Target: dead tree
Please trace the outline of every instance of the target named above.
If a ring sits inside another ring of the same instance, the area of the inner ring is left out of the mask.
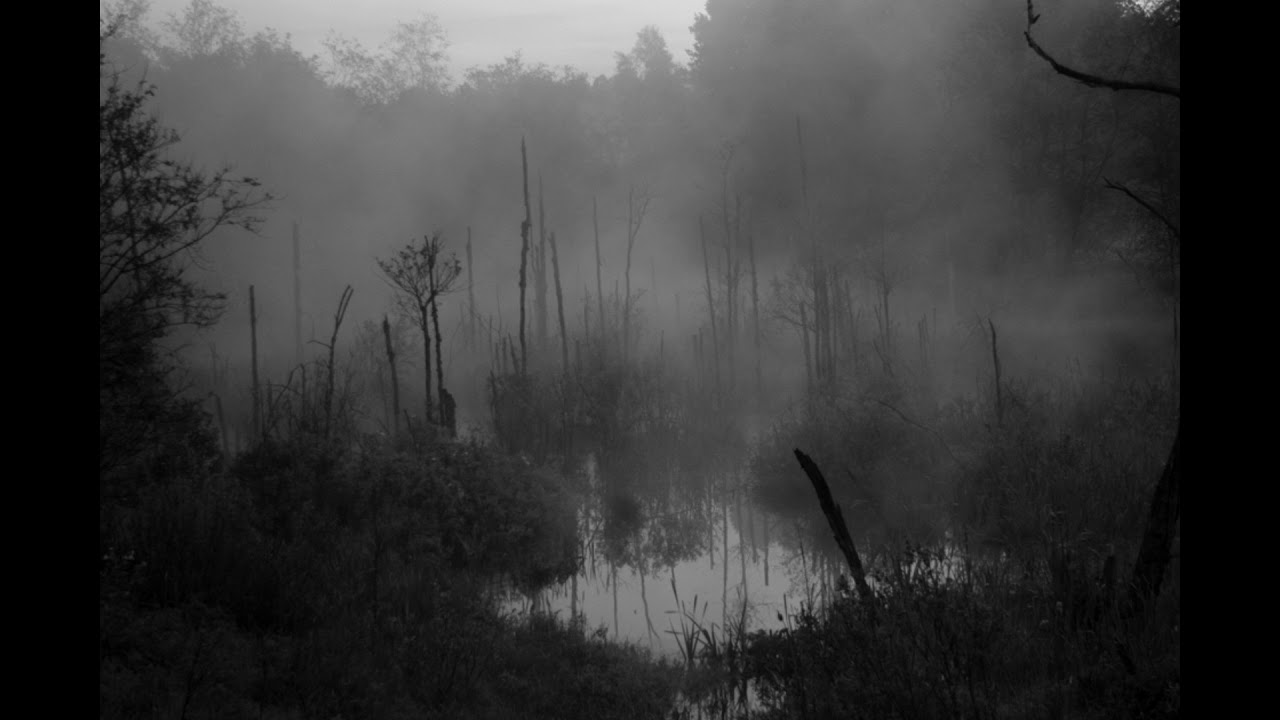
[[[539,210],[538,219],[539,245],[532,254],[535,290],[535,349],[541,351],[546,345],[548,329],[547,282],[546,271],[547,249],[548,241],[545,220],[545,210],[542,177],[539,172],[538,181],[538,202]]]
[[[748,231],[748,245],[749,265],[751,276],[752,313],[753,321],[753,338],[756,384],[757,395],[763,392],[763,386],[761,364],[761,332],[759,306],[758,284],[753,235]]]
[[[522,136],[521,150],[522,162],[523,196],[525,211],[525,217],[521,225],[521,260],[519,274],[520,301],[519,318],[520,361],[517,370],[522,377],[527,373],[527,351],[525,335],[525,305],[527,261],[529,251],[530,235],[532,223],[528,187],[528,171],[525,141]]]
[[[601,341],[603,344],[606,333],[604,303],[602,285],[602,266],[600,248],[600,241],[597,204],[596,199],[593,195],[593,222],[596,262],[597,295],[598,307],[598,318]]]
[[[249,291],[250,321],[251,329],[251,381],[252,425],[253,434],[256,439],[262,431],[261,406],[258,369],[257,337],[256,332],[257,319],[254,286],[250,284]]]
[[[328,351],[326,387],[325,392],[325,414],[324,437],[326,441],[330,439],[332,428],[332,404],[334,391],[335,363],[334,355],[339,331],[353,293],[353,288],[348,284],[342,292],[334,319],[333,332],[329,343],[325,346]]]
[[[623,305],[623,320],[622,324],[623,340],[623,357],[625,363],[628,358],[630,346],[631,290],[630,278],[632,251],[651,198],[646,189],[642,189],[638,198],[633,184],[628,193],[628,232],[625,271],[625,295]]]
[[[997,420],[997,427],[1001,427],[1003,420],[1003,412],[1001,368],[998,352],[997,339],[997,334],[992,320],[988,317],[988,322],[991,334],[991,343],[994,371]]]
[[[293,261],[294,321],[295,364],[303,364],[302,317],[301,284],[300,276],[301,272],[300,237],[299,224],[295,221],[293,225],[292,241]]]
[[[800,320],[800,326],[801,330],[806,374],[806,387],[810,397],[814,390],[815,372],[813,368],[810,345],[810,330],[804,301],[799,304]]]
[[[432,399],[431,345],[432,337],[430,323],[437,296],[449,292],[461,271],[460,262],[452,255],[442,259],[443,243],[439,232],[429,236],[424,236],[421,243],[411,242],[390,259],[377,261],[384,278],[396,293],[397,305],[402,315],[415,323],[423,337],[424,365],[424,417],[427,421],[436,416]],[[440,337],[437,329],[437,355],[440,350]],[[435,317],[438,326],[438,312]],[[443,358],[437,357],[438,364]]]
[[[392,340],[389,319],[384,315],[382,326],[384,336],[387,359],[390,371],[392,404],[392,426],[393,438],[399,436],[399,417],[400,413],[399,404],[398,377]]]
[[[477,339],[476,324],[477,320],[474,290],[472,244],[471,226],[467,227],[466,259],[468,278],[467,284],[468,288],[468,302],[469,308],[468,331],[469,345],[472,351],[475,350]]]
[[[706,294],[712,334],[714,373],[716,395],[720,395],[720,376],[719,349],[715,309],[714,304],[710,272],[710,265],[706,239],[702,218],[699,215],[699,229],[704,261],[704,269]]]
[[[550,247],[553,270],[553,277],[556,291],[557,309],[561,340],[563,369],[565,374],[569,373],[569,362],[567,328],[565,320],[563,296],[558,258],[558,254],[555,233],[551,232],[548,237]]]
[[[794,453],[800,465],[810,480],[818,497],[821,508],[833,533],[837,544],[844,555],[851,572],[854,583],[860,598],[864,601],[870,601],[874,598],[865,576],[865,572],[846,524],[840,506],[835,503],[826,481],[817,465],[803,452],[796,448]]]

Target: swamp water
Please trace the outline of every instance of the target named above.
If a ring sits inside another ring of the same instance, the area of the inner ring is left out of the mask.
[[[814,542],[793,520],[777,517],[749,503],[741,487],[720,491],[717,499],[700,498],[681,507],[672,502],[605,499],[593,462],[588,468],[593,497],[578,512],[580,570],[569,580],[530,595],[516,594],[509,599],[507,609],[520,613],[546,613],[565,619],[580,617],[586,632],[606,640],[636,645],[677,660],[683,657],[681,648],[689,633],[706,629],[719,641],[728,627],[733,631],[778,630],[805,605],[818,608],[834,597],[843,561],[833,554],[834,542]],[[822,519],[815,499],[814,512]]]

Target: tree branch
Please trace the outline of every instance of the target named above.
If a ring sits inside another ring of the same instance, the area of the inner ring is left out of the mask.
[[[1173,233],[1174,237],[1180,241],[1180,231],[1169,219],[1148,202],[1123,185],[1112,181],[1104,177],[1104,181],[1105,187],[1122,192],[1157,218]]]
[[[1024,33],[1028,46],[1058,73],[1094,88],[1108,88],[1114,91],[1128,90],[1152,92],[1180,99],[1180,88],[1152,81],[1129,81],[1107,78],[1082,72],[1061,64],[1044,50],[1031,36],[1030,28],[1040,16],[1034,14],[1032,0],[1027,0],[1027,29]]]

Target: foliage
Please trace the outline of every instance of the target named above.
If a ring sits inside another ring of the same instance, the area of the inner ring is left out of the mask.
[[[167,381],[170,367],[161,343],[176,327],[209,327],[222,310],[223,296],[200,287],[189,277],[188,268],[199,261],[200,246],[220,229],[235,228],[254,231],[261,219],[255,214],[271,197],[260,192],[255,179],[235,177],[226,169],[209,174],[170,156],[179,136],[146,112],[155,88],[144,83],[129,88],[106,58],[105,44],[115,28],[104,26],[100,39],[100,283],[99,346],[101,483],[134,461],[145,448],[162,444],[178,424],[199,423],[195,406],[179,399]]]
[[[1016,718],[1044,712],[1067,717],[1177,717],[1177,644],[1162,644],[1154,657],[1145,658],[1141,673],[1125,669],[1130,650],[1147,632],[1127,630],[1115,622],[1106,590],[1082,578],[1074,589],[1087,596],[1097,612],[1069,622],[1058,595],[1009,573],[1002,560],[981,561],[938,550],[910,547],[873,573],[876,601],[862,604],[846,592],[825,614],[806,608],[780,631],[753,633],[748,649],[748,671],[766,709],[765,716],[916,718],[971,717]]]

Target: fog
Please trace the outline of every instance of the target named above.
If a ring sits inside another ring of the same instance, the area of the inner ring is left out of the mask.
[[[722,631],[789,627],[796,602],[828,609],[851,597],[836,542],[791,451],[802,446],[823,466],[872,573],[889,573],[901,548],[933,546],[958,555],[983,545],[996,563],[1040,552],[1043,527],[1081,556],[1133,559],[1138,525],[1167,449],[1180,396],[1180,95],[1157,91],[1118,92],[1077,82],[1036,54],[1031,38],[1069,67],[1176,88],[1180,80],[1178,18],[1163,4],[1105,0],[979,0],[708,0],[704,3],[442,3],[429,9],[390,1],[351,11],[306,3],[104,2],[103,87],[153,85],[144,109],[179,138],[162,156],[229,179],[252,178],[251,198],[176,262],[191,285],[225,296],[217,322],[196,322],[185,305],[165,316],[166,381],[214,427],[221,473],[247,478],[274,448],[297,461],[323,445],[317,477],[353,477],[413,455],[450,478],[452,452],[481,452],[498,495],[527,548],[484,556],[484,571],[505,575],[505,608],[549,612],[677,658],[695,594]],[[389,269],[405,247],[428,259],[435,305],[416,305]],[[380,620],[381,502],[372,496],[373,626]],[[457,573],[480,541],[469,535],[449,551],[427,543]],[[1046,582],[1065,550],[1027,562],[1023,583]],[[479,491],[432,488],[460,504],[490,497]],[[465,512],[467,533],[497,523]],[[198,204],[206,218],[225,208],[211,197]]]

